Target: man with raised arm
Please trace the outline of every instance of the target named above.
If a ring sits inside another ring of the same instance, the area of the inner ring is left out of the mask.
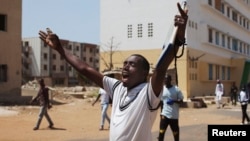
[[[180,4],[178,2],[177,5],[180,15],[176,15],[174,19],[175,24],[178,28],[175,45],[169,49],[165,56],[163,56],[163,61],[160,62],[155,69],[151,78],[147,81],[147,77],[150,69],[149,62],[142,55],[136,54],[131,55],[123,62],[122,75],[121,81],[116,79],[105,76],[90,66],[66,49],[62,47],[59,39],[57,35],[51,32],[40,31],[39,34],[41,39],[48,45],[59,53],[70,64],[80,73],[94,82],[108,93],[112,99],[112,106],[109,141],[151,141],[153,140],[151,132],[151,128],[154,122],[157,113],[156,110],[160,102],[163,86],[158,84],[163,84],[165,74],[168,67],[174,58],[180,46],[184,45],[185,37],[185,30],[188,17],[187,14],[187,10],[181,8]]]

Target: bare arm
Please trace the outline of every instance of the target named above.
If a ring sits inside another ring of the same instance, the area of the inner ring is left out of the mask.
[[[33,104],[36,100],[37,102],[38,97],[40,97],[40,93],[41,89],[40,88],[37,94],[34,98],[31,99],[30,104]]]
[[[183,99],[176,99],[178,100],[174,100],[172,101],[176,103],[179,104],[183,103]]]
[[[99,93],[97,97],[96,98],[96,99],[92,104],[93,107],[94,105],[99,99],[101,95]]]
[[[47,33],[43,31],[39,31],[40,39],[45,42],[45,44],[49,45],[51,48],[56,50],[71,66],[75,68],[78,72],[94,82],[99,86],[102,88],[103,88],[103,82],[102,84],[103,76],[103,75],[90,66],[85,62],[84,62],[74,55],[68,50],[64,48],[63,48],[57,35],[52,33],[52,31],[48,30]]]
[[[164,56],[163,57],[162,61],[158,64],[153,73],[151,81],[153,89],[154,93],[155,91],[156,96],[160,96],[159,95],[162,89],[162,85],[158,85],[161,84],[163,84],[165,73],[166,75],[167,69],[173,60],[175,56],[179,49],[180,44],[174,44],[174,46],[168,50],[167,54]],[[185,39],[185,34],[187,19],[188,21],[187,9],[182,9],[179,3],[177,3],[177,6],[179,11],[181,15],[176,15],[175,18],[175,26],[178,26],[178,28],[176,36],[176,42],[184,41]],[[176,20],[179,19],[181,20]]]

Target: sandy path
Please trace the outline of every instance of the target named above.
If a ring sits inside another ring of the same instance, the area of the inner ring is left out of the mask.
[[[53,108],[48,111],[55,125],[55,129],[47,129],[48,123],[44,118],[41,124],[40,130],[34,131],[32,130],[36,122],[38,113],[40,108],[36,106],[25,106],[3,107],[5,110],[0,110],[0,141],[70,141],[108,141],[109,132],[107,122],[105,128],[107,130],[101,131],[98,130],[100,121],[100,107],[98,103],[93,107],[90,102],[82,99],[75,99],[70,104],[54,105]],[[234,107],[228,106],[224,109],[216,109],[215,105],[209,105],[208,108],[197,109],[187,108],[181,108],[180,113],[180,120],[181,140],[190,141],[207,141],[207,124],[239,124],[241,119],[241,114],[239,106]],[[155,141],[157,137],[158,133],[159,122],[159,118],[158,116],[152,130]],[[172,134],[169,128],[166,134],[166,140],[172,140]],[[12,114],[6,115],[6,109]],[[111,109],[109,108],[109,114]]]

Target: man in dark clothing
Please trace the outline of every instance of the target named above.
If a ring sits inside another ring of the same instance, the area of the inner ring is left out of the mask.
[[[49,123],[49,128],[52,128],[54,124],[53,123],[47,111],[49,109],[53,106],[50,105],[49,94],[49,88],[47,87],[45,87],[44,81],[42,78],[40,81],[39,79],[40,88],[37,95],[34,99],[31,100],[31,104],[34,103],[34,102],[39,100],[40,106],[41,106],[39,115],[38,120],[35,127],[34,126],[33,130],[38,130],[43,117],[44,115]]]
[[[237,95],[238,89],[236,85],[235,86],[235,82],[233,82],[231,88],[231,99],[232,105],[236,106],[237,99]]]

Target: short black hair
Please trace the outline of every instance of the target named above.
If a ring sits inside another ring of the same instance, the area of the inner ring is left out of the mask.
[[[44,83],[44,79],[43,78],[39,80],[39,83]]]
[[[130,56],[136,56],[141,58],[143,67],[148,73],[150,69],[150,65],[147,59],[143,56],[139,54],[134,54]]]
[[[40,79],[39,82],[39,84],[44,86],[45,85],[44,80],[45,79]]]
[[[242,91],[245,91],[246,89],[246,85],[243,85],[241,88]]]

